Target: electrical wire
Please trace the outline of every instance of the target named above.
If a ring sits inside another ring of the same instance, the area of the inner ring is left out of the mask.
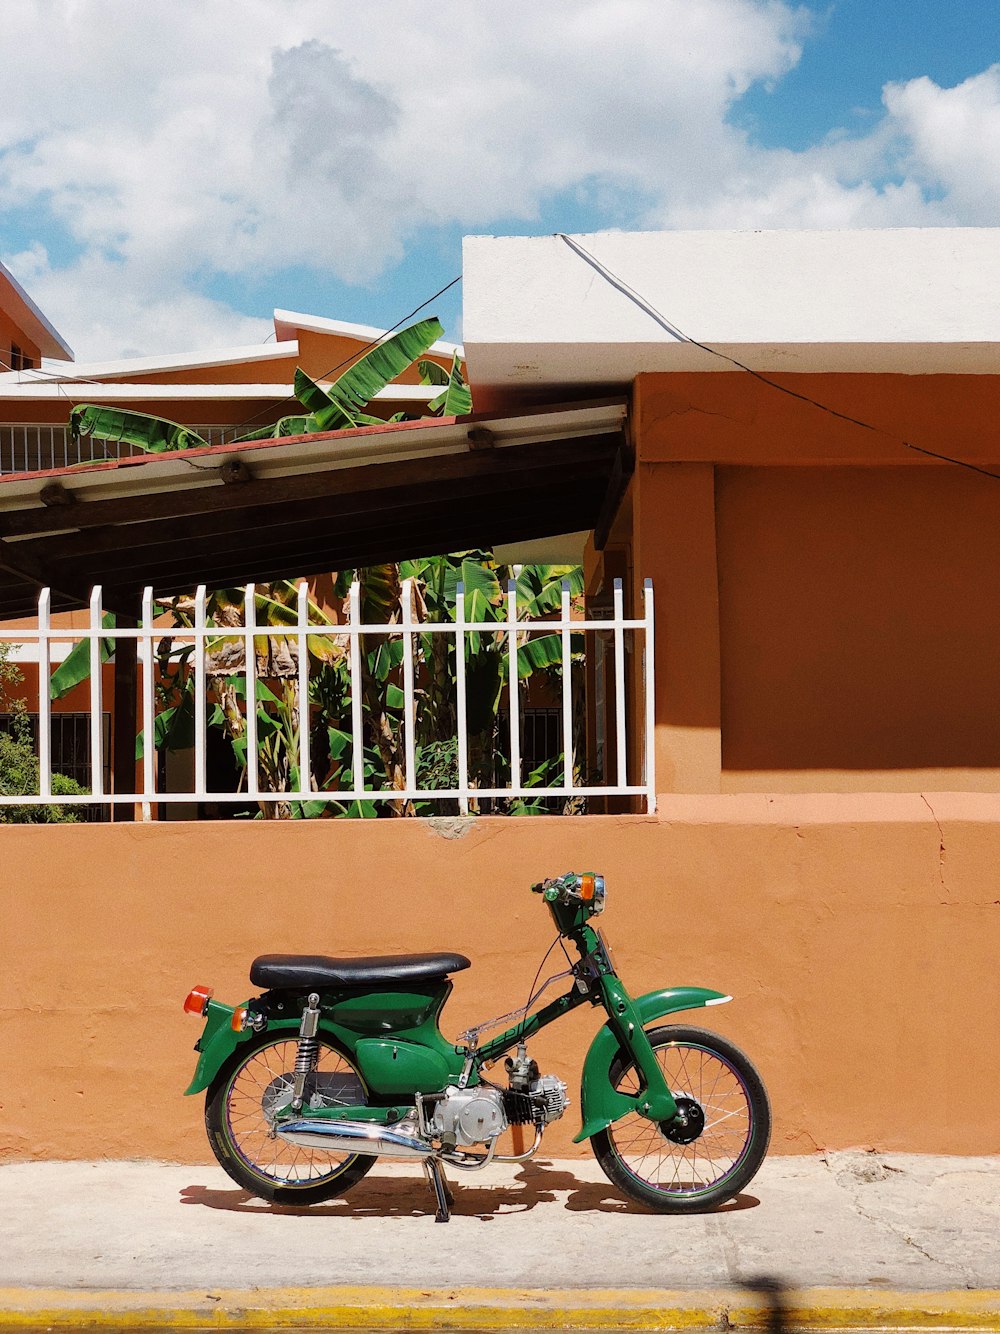
[[[398,329],[410,319],[462,281],[463,274],[459,274],[447,284],[408,313],[374,339],[362,346],[360,350],[352,353],[316,378],[320,380],[327,379],[340,369],[361,357],[368,351],[385,341],[386,337]],[[287,403],[298,401],[294,393],[240,423],[234,428],[237,432],[270,414]]]
[[[542,972],[549,957],[558,944],[561,944],[562,936],[560,932],[549,946],[539,965],[529,990],[529,994],[520,1028],[519,1041],[523,1040],[525,1029],[530,1016],[527,1011],[536,995],[536,988]]]
[[[731,356],[686,334],[616,273],[601,262],[575,239],[564,233],[555,233],[575,254],[591,267],[614,288],[619,291],[642,310],[677,341],[685,342],[729,363],[769,387],[827,413],[835,418],[895,441],[906,448],[1000,481],[1000,474],[965,460],[954,458],[917,445],[894,433],[865,420],[843,412],[819,400],[783,385]]]

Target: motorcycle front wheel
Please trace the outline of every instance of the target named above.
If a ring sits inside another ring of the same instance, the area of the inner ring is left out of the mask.
[[[662,1213],[696,1213],[718,1206],[739,1193],[757,1173],[768,1148],[771,1123],[769,1102],[763,1082],[749,1059],[733,1044],[714,1033],[694,1027],[661,1026],[646,1033],[671,1091],[689,1117],[686,1131],[630,1113],[590,1139],[597,1159],[608,1179],[629,1197]],[[626,1094],[638,1093],[640,1085],[632,1058],[621,1051],[612,1063],[609,1076],[614,1089]]]
[[[359,1154],[343,1155],[292,1145],[274,1135],[274,1111],[291,1103],[297,1043],[296,1036],[270,1036],[265,1032],[244,1043],[221,1069],[207,1091],[205,1117],[209,1142],[220,1165],[237,1184],[260,1198],[280,1204],[314,1204],[345,1192],[370,1170],[377,1158]],[[362,1076],[343,1053],[321,1038],[316,1068],[307,1078],[304,1092],[303,1115],[316,1108],[336,1105],[357,1106],[368,1101]]]

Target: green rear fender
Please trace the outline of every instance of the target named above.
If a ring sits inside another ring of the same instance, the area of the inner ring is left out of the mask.
[[[609,1025],[605,1025],[597,1034],[587,1054],[582,1075],[581,1102],[582,1129],[574,1139],[575,1144],[584,1141],[635,1109],[635,1100],[617,1092],[610,1082],[610,1068],[621,1044]],[[724,1003],[732,998],[722,993],[704,988],[676,987],[648,993],[633,1000],[632,1004],[644,1027],[653,1021],[673,1013]]]
[[[195,1094],[204,1090],[209,1086],[223,1065],[242,1043],[255,1035],[251,1027],[239,1033],[232,1029],[231,1022],[235,1008],[213,1000],[209,1000],[205,1016],[205,1027],[195,1049],[200,1053],[192,1083],[185,1091],[185,1096]],[[295,1018],[268,1023],[269,1032],[284,1029],[298,1032],[299,1020]]]

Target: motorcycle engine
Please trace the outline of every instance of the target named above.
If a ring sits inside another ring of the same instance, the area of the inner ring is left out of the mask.
[[[489,1086],[461,1089],[453,1085],[447,1087],[435,1103],[433,1114],[427,1122],[431,1133],[442,1140],[444,1144],[464,1147],[491,1142],[507,1128],[508,1122],[505,1112],[503,1091]]]
[[[467,1147],[475,1145],[488,1145],[512,1124],[533,1125],[539,1129],[562,1116],[569,1104],[565,1083],[554,1075],[539,1076],[532,1062],[521,1078],[512,1077],[510,1089],[503,1089],[486,1084],[464,1090],[450,1084],[436,1100],[427,1124],[431,1134],[450,1147]]]
[[[562,1116],[569,1104],[566,1083],[554,1075],[541,1076],[536,1062],[528,1057],[524,1042],[518,1045],[516,1056],[505,1061],[510,1086],[504,1095],[505,1108],[509,1122],[513,1124],[533,1124],[539,1129]]]

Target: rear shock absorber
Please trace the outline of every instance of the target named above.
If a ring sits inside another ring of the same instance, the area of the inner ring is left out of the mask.
[[[301,1110],[303,1104],[306,1080],[316,1067],[319,1050],[319,1042],[317,1036],[320,1013],[319,1004],[320,998],[317,993],[310,993],[301,1020],[293,1079],[293,1095],[291,1103],[292,1109],[297,1112]]]

